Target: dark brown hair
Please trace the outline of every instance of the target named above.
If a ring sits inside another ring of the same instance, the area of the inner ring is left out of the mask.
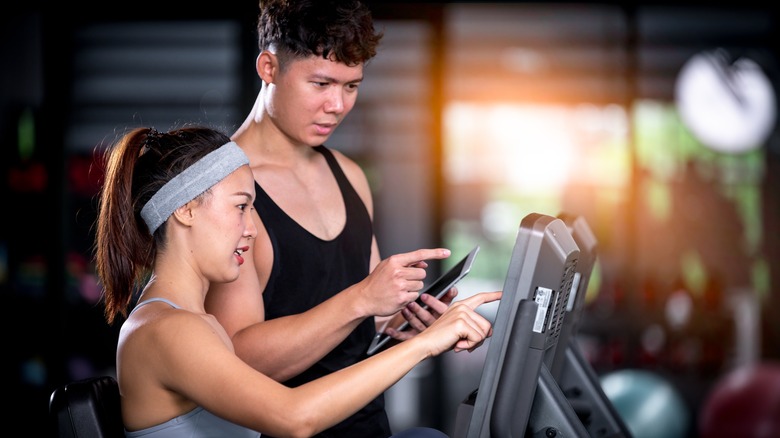
[[[356,0],[260,0],[260,14],[257,27],[259,51],[271,49],[276,53],[283,68],[289,59],[306,57],[314,55],[333,60],[352,66],[367,62],[376,55],[376,48],[382,36],[381,32],[375,32],[371,12],[366,5]]]
[[[158,250],[163,247],[165,240],[165,226],[159,227],[152,237],[140,214],[142,208],[163,185],[207,154],[230,141],[228,136],[211,128],[191,126],[162,133],[150,128],[136,128],[124,134],[105,155],[105,178],[100,194],[96,227],[95,260],[98,277],[102,284],[107,323],[112,324],[118,315],[127,316],[127,309],[135,291],[148,276]]]

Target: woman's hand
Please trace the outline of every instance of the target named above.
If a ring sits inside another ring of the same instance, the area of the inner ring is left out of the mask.
[[[426,329],[414,338],[418,341],[427,342],[430,355],[435,356],[450,350],[457,352],[464,351],[472,351],[483,343],[485,339],[492,335],[492,323],[474,310],[483,304],[499,300],[502,295],[502,291],[479,293],[450,305],[447,310]]]

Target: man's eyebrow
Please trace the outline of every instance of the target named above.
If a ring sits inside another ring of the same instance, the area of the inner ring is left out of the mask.
[[[337,79],[333,77],[327,75],[319,74],[315,73],[312,78],[316,80],[320,80],[323,82],[338,83],[342,82]],[[346,81],[343,83],[355,83],[362,82],[365,76],[361,76],[352,80]]]

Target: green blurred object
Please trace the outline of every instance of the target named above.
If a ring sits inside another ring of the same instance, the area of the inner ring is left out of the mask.
[[[34,152],[35,144],[35,120],[32,110],[26,109],[20,116],[18,123],[18,148],[19,156],[23,162],[31,158]]]
[[[687,436],[690,425],[690,413],[684,401],[674,386],[658,375],[652,372],[643,370],[626,369],[611,372],[601,376],[601,383],[605,394],[610,400],[632,434],[634,438],[679,438]]]

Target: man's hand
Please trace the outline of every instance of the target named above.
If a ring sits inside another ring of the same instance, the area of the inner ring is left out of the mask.
[[[394,339],[401,341],[409,339],[418,334],[436,321],[448,308],[457,296],[458,292],[457,287],[453,287],[439,299],[429,294],[421,294],[420,298],[427,308],[422,307],[416,302],[409,303],[391,323],[387,325],[385,332]],[[399,317],[402,317],[409,322],[409,327],[403,331],[399,331],[394,328],[399,326]]]
[[[424,286],[427,265],[426,260],[446,258],[450,256],[450,250],[442,248],[435,249],[421,249],[411,252],[394,255],[381,261],[365,279],[356,285],[356,290],[365,316],[390,316],[395,314],[418,298],[419,292]],[[447,304],[439,302],[440,306],[435,307],[437,312],[442,312],[447,309]],[[431,323],[437,318],[431,319],[430,313],[426,312],[425,319]],[[421,307],[415,304],[417,308]]]

